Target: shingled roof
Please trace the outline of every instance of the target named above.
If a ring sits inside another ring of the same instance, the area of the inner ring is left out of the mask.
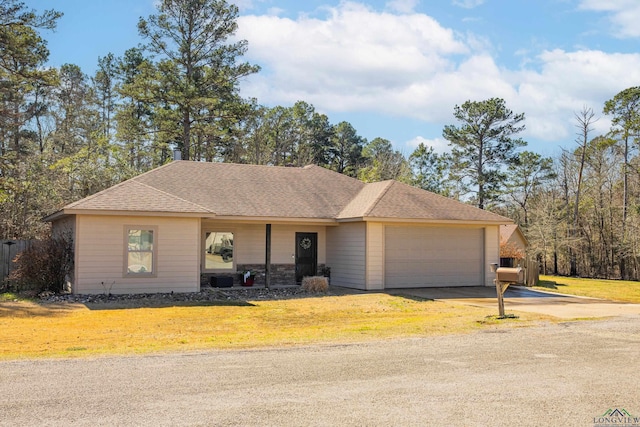
[[[510,240],[514,233],[518,232],[517,233],[525,244],[528,245],[528,241],[526,237],[520,228],[517,224],[505,224],[500,227],[500,240],[506,242]]]
[[[360,181],[318,166],[307,166],[303,168],[182,161],[175,161],[64,207],[58,214],[123,212],[136,213],[189,214],[204,217],[235,217],[241,219],[261,218],[338,220],[371,219],[486,222],[505,224],[513,222],[507,218],[395,181],[386,181],[366,184]]]

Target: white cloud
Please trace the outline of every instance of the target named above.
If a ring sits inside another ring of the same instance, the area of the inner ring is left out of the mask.
[[[295,20],[273,16],[242,16],[239,20],[238,36],[249,41],[248,59],[264,66],[264,71],[250,79],[246,91],[264,102],[289,103],[302,98],[323,109],[342,111],[357,109],[377,109],[396,108],[399,94],[412,92],[425,79],[455,69],[456,58],[460,55],[468,54],[468,46],[450,30],[443,27],[431,17],[421,14],[397,15],[385,12],[376,12],[362,4],[347,2],[329,10],[329,16],[323,19],[301,16]]]
[[[479,6],[483,4],[485,0],[452,0],[452,4],[466,9],[471,9]]]
[[[625,88],[636,85],[640,78],[640,54],[609,54],[601,51],[587,50],[572,52],[554,50],[542,52],[537,59],[541,65],[540,71],[523,71],[514,73],[511,77],[518,92],[510,105],[513,110],[518,112],[525,111],[527,116],[528,135],[547,140],[559,140],[573,141],[575,129],[573,113],[581,110],[583,106],[591,107],[601,117],[603,103]],[[600,122],[596,128],[602,132],[606,130]]]
[[[448,141],[442,138],[427,139],[421,136],[418,136],[410,140],[405,143],[405,147],[409,150],[409,156],[418,146],[421,143],[428,147],[433,147],[434,151],[439,154],[442,154],[450,151],[450,147],[448,145]]]
[[[327,9],[324,17],[299,16],[295,19],[273,16],[242,16],[239,20],[239,36],[249,41],[248,60],[263,66],[263,71],[247,80],[243,86],[243,95],[255,97],[265,105],[291,105],[298,100],[305,100],[330,117],[332,112],[374,112],[378,114],[422,120],[435,125],[453,123],[453,106],[469,100],[482,100],[494,97],[505,98],[508,107],[517,113],[524,112],[527,118],[524,138],[570,143],[574,140],[574,114],[586,105],[600,115],[603,103],[625,88],[636,85],[640,78],[640,54],[619,54],[587,49],[574,51],[546,50],[523,61],[520,69],[510,69],[497,65],[489,41],[473,35],[463,35],[443,26],[430,16],[420,13],[398,14],[375,10],[360,3],[342,2],[339,6]],[[606,130],[604,119],[598,122],[597,129]]]
[[[579,8],[583,10],[588,10],[607,13],[611,24],[611,30],[616,37],[627,38],[633,38],[640,37],[640,25],[637,24],[640,20],[640,3],[636,0],[580,0]]]

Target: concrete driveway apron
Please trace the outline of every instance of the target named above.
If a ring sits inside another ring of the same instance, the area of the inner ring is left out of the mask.
[[[519,311],[543,314],[567,319],[621,316],[640,314],[640,304],[627,303],[539,291],[519,286],[510,286],[505,293],[505,309],[508,313],[512,311]],[[397,289],[392,294],[405,295],[482,307],[495,308],[497,313],[497,299],[495,287],[451,287],[443,288]]]

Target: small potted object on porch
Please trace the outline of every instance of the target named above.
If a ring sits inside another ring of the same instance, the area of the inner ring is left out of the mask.
[[[245,286],[253,286],[255,278],[255,274],[254,274],[249,271],[245,271],[242,276],[242,285]]]
[[[331,268],[328,266],[323,266],[320,272],[322,276],[327,278],[327,282],[330,283],[331,272]]]

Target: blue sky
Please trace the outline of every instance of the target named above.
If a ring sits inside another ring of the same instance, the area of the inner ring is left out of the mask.
[[[290,106],[298,100],[308,101],[333,122],[348,121],[367,139],[382,137],[391,140],[396,148],[409,155],[420,141],[433,146],[439,151],[447,150],[441,128],[454,123],[453,107],[468,100],[481,100],[493,97],[503,97],[514,112],[525,112],[527,129],[521,136],[530,143],[528,149],[550,156],[575,145],[575,114],[585,106],[593,108],[599,118],[592,135],[606,132],[611,122],[601,113],[604,102],[625,88],[640,85],[640,24],[640,1],[629,0],[237,0],[240,11],[238,36],[249,41],[248,61],[260,65],[263,71],[241,83],[243,96],[256,97],[261,104]],[[92,75],[99,57],[111,52],[117,56],[142,42],[135,29],[139,17],[155,13],[154,0],[25,0],[26,6],[41,10],[53,8],[64,13],[55,32],[42,34],[49,42],[51,66],[73,62]]]

